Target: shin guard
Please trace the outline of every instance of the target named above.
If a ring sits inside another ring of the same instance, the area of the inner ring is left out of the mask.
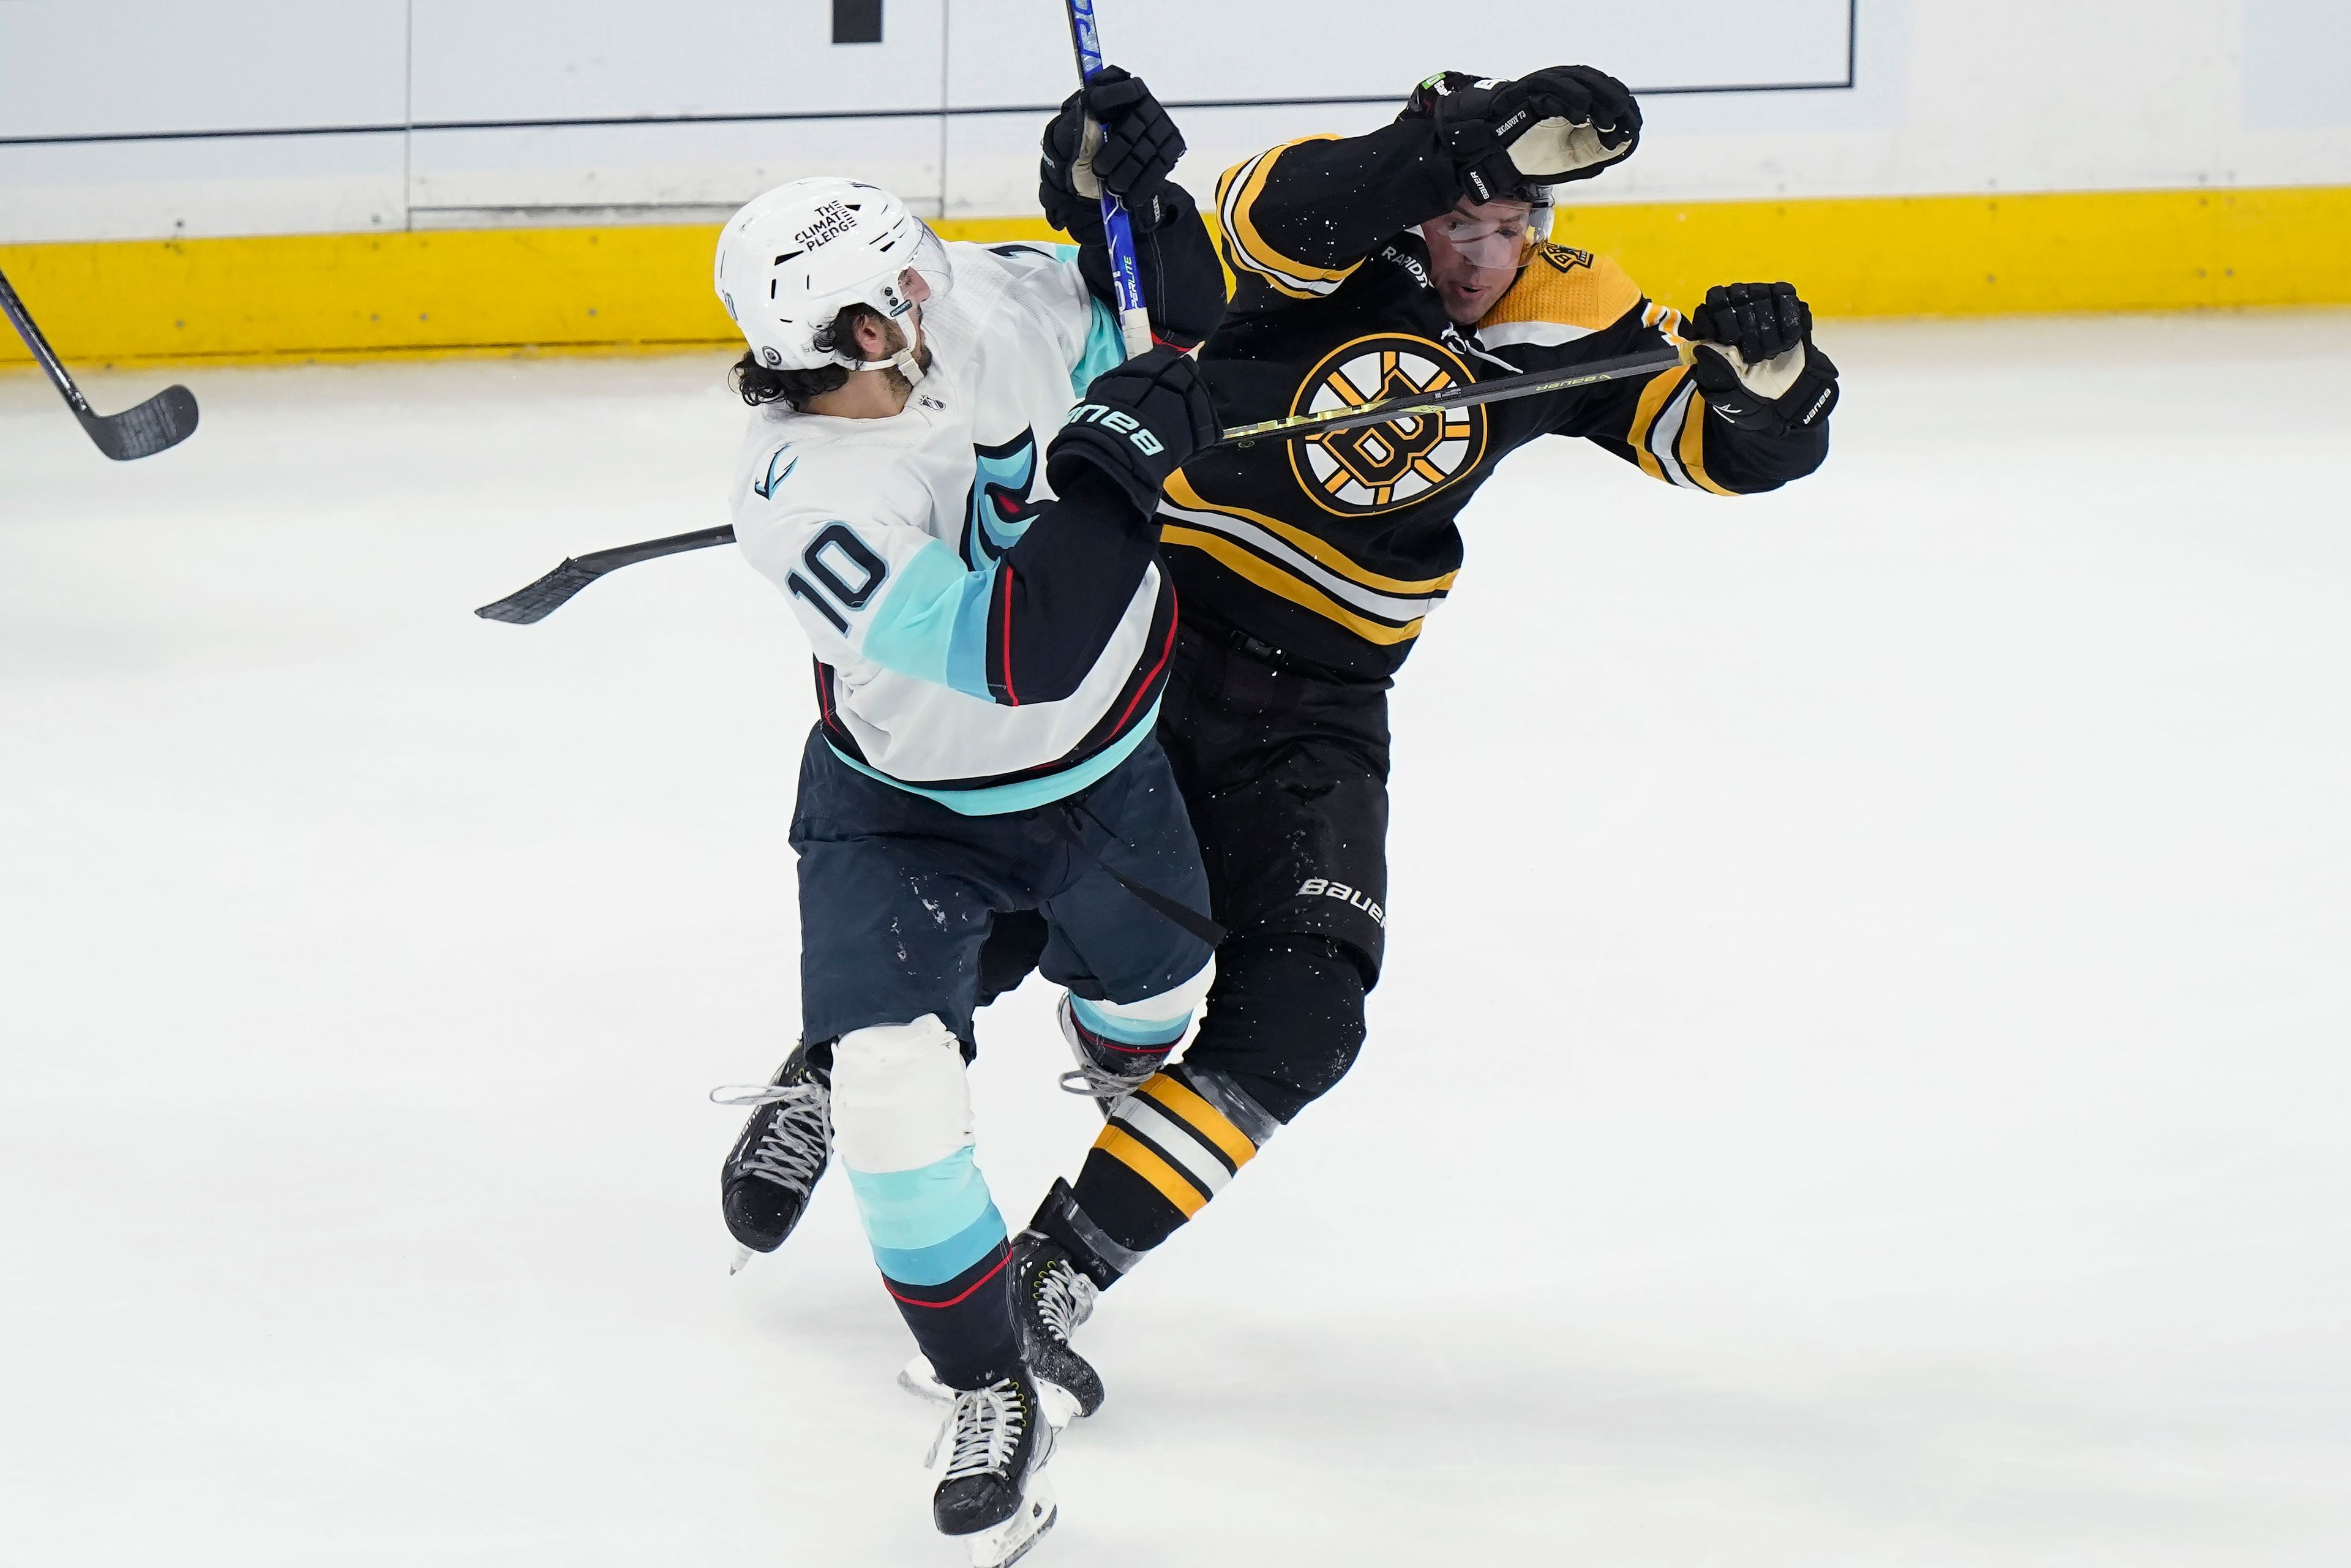
[[[943,1021],[929,1014],[911,1024],[862,1029],[843,1037],[834,1050],[832,1103],[835,1152],[845,1168],[886,1287],[942,1381],[957,1389],[981,1387],[1016,1371],[1019,1356],[1005,1274],[1008,1253],[1007,1229],[973,1157],[972,1115],[961,1048]]]

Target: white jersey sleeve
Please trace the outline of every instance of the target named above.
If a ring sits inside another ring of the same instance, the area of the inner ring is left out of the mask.
[[[1078,246],[1024,241],[995,246],[970,245],[1002,278],[1008,298],[1032,318],[1069,368],[1073,399],[1100,372],[1124,361],[1125,351],[1115,312],[1092,295],[1080,268]]]
[[[990,700],[984,648],[994,570],[968,571],[956,551],[926,530],[930,497],[888,442],[851,439],[820,444],[778,442],[764,474],[737,497],[737,545],[755,566],[783,590],[819,660],[849,670],[868,664]]]

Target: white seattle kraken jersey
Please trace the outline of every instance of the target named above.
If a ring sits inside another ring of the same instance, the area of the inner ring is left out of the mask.
[[[1014,810],[1071,793],[1116,764],[1148,729],[1113,723],[1123,745],[1078,756],[1125,692],[1148,639],[1162,582],[1155,564],[1087,677],[1066,700],[1029,703],[988,684],[986,640],[997,559],[1024,533],[1038,501],[1048,499],[1043,451],[1092,376],[1123,358],[1114,318],[1090,295],[1070,246],[955,245],[953,287],[922,313],[933,364],[897,416],[858,420],[794,412],[778,402],[755,412],[738,457],[733,504],[737,541],[747,559],[783,590],[814,650],[827,735],[850,763],[971,812]]]

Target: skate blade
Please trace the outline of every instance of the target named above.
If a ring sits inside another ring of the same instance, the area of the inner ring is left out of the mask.
[[[972,1568],[1008,1568],[1030,1552],[1058,1521],[1058,1505],[1050,1483],[1040,1476],[1034,1478],[1018,1512],[1005,1522],[967,1538]]]
[[[1040,1410],[1052,1428],[1058,1432],[1083,1415],[1082,1407],[1076,1396],[1050,1380],[1040,1378],[1037,1383]]]
[[[951,1394],[937,1378],[927,1357],[918,1353],[900,1371],[897,1377],[898,1385],[906,1392],[927,1402],[943,1406],[950,1403]]]
[[[738,1274],[750,1260],[758,1255],[754,1249],[738,1244],[737,1248],[728,1270],[730,1277]]]

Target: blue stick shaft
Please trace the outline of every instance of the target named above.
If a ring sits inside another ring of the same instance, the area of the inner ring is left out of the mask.
[[[1129,216],[1119,197],[1105,188],[1101,202],[1122,335],[1129,358],[1138,356],[1152,348],[1152,336]],[[1081,82],[1090,81],[1103,65],[1092,0],[1065,0]]]

